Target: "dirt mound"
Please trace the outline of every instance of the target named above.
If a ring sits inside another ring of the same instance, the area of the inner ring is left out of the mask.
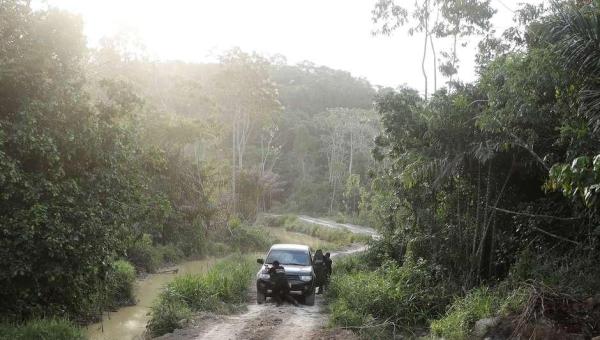
[[[499,339],[591,339],[600,335],[600,296],[578,299],[571,296],[554,291],[546,287],[540,288],[536,287],[531,290],[530,296],[523,312],[519,315],[514,315],[503,319],[487,333],[486,338]]]

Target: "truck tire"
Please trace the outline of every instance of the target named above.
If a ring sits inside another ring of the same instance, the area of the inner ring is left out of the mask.
[[[262,304],[264,303],[266,299],[265,294],[258,289],[258,287],[257,286],[257,291],[256,296],[257,304]]]
[[[315,292],[314,287],[311,291],[311,292],[304,296],[304,304],[308,306],[314,306],[315,302]]]

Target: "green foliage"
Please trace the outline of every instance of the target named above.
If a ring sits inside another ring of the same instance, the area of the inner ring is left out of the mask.
[[[135,302],[135,298],[133,289],[136,277],[136,271],[132,264],[124,260],[118,260],[113,262],[106,281],[107,291],[108,298],[113,307],[134,304]]]
[[[587,4],[573,5],[559,2],[548,13],[529,6],[519,13],[519,22],[528,27],[515,28],[506,33],[500,44],[519,45],[513,52],[503,48],[480,68],[478,81],[472,84],[452,84],[452,88],[439,90],[429,99],[424,99],[413,89],[381,90],[376,101],[376,108],[381,117],[383,132],[376,138],[375,158],[382,161],[379,168],[373,169],[370,191],[361,193],[359,217],[382,232],[382,240],[376,243],[371,253],[382,261],[393,259],[402,263],[406,254],[425,259],[436,273],[445,279],[456,293],[460,287],[470,289],[481,284],[505,279],[522,250],[560,249],[554,256],[575,247],[580,250],[598,249],[597,217],[595,204],[598,181],[592,155],[598,147],[597,132],[586,108],[594,101],[584,102],[583,91],[593,96],[599,85],[574,64],[575,59],[592,76],[597,65],[585,61],[594,60],[596,36],[587,34],[597,30],[597,0]],[[380,1],[376,10],[382,20],[391,20],[403,14],[391,1]],[[562,191],[567,200],[551,191]],[[447,14],[460,12],[449,8]]]
[[[180,299],[174,295],[165,295],[160,298],[159,302],[153,305],[151,314],[152,316],[146,327],[152,336],[158,336],[172,332],[176,329],[184,327],[192,315],[191,309]]]
[[[392,261],[384,263],[380,268],[373,270],[364,270],[360,262],[353,260],[344,260],[340,267],[336,264],[327,295],[327,298],[331,301],[332,321],[336,326],[357,326],[369,322],[373,324],[387,320],[408,328],[425,324],[427,320],[442,313],[448,299],[448,293],[442,282],[437,281],[424,262],[409,260],[401,267]],[[354,269],[355,264],[360,267]]]
[[[152,307],[151,318],[147,327],[153,336],[159,336],[182,326],[182,320],[188,319],[192,312],[205,311],[224,313],[231,312],[238,306],[246,301],[249,285],[256,268],[255,263],[248,257],[236,255],[220,261],[211,268],[207,273],[198,275],[189,275],[178,277],[167,286]]]
[[[551,288],[568,295],[579,297],[584,297],[600,290],[600,273],[588,269],[593,267],[600,260],[597,253],[575,248],[568,251],[554,251],[543,254],[537,254],[529,250],[525,250],[519,255],[518,259],[512,267],[508,278],[513,284],[517,285],[523,282],[535,282]]]
[[[86,339],[81,329],[70,322],[62,319],[34,319],[20,325],[0,324],[0,339],[31,340],[45,339],[46,340],[71,340]]]
[[[239,227],[231,229],[231,237],[229,243],[233,251],[237,252],[246,253],[252,251],[261,251],[268,248],[273,242],[273,240],[269,234],[259,228],[251,227]]]
[[[129,234],[126,226],[136,217],[133,211],[143,215],[148,211],[142,203],[150,200],[141,184],[145,175],[146,153],[135,144],[135,132],[130,126],[133,112],[139,107],[137,98],[124,87],[116,93],[108,81],[97,88],[107,99],[100,103],[91,102],[85,91],[81,66],[86,53],[81,20],[71,15],[56,11],[32,13],[26,1],[10,1],[0,6],[0,16],[9,20],[11,29],[2,32],[1,49],[12,52],[0,58],[1,68],[5,71],[0,79],[0,102],[2,121],[0,125],[0,188],[0,234],[0,284],[3,288],[0,297],[4,302],[0,308],[0,314],[19,320],[35,315],[88,316],[97,312],[97,301],[91,300],[101,289],[112,258],[123,251]]]
[[[163,264],[175,264],[181,261],[185,256],[184,252],[177,246],[173,244],[168,244],[166,245],[160,245],[156,247],[159,254],[161,254]]]
[[[127,250],[127,259],[132,263],[140,270],[149,273],[153,273],[164,263],[160,253],[157,248],[153,246],[152,236],[148,234],[144,234],[139,240],[135,241],[133,245]]]
[[[587,207],[597,209],[597,199],[600,188],[600,154],[592,158],[585,156],[581,156],[574,159],[570,165],[557,163],[550,169],[549,178],[545,185],[546,189],[552,191],[561,191],[567,198],[581,200]]]
[[[374,268],[371,267],[367,258],[368,255],[364,253],[359,254],[350,256],[346,256],[336,259],[335,266],[335,271],[336,275],[351,274],[362,271],[372,271]]]
[[[477,320],[494,316],[500,307],[501,300],[497,294],[486,287],[471,290],[465,297],[456,299],[450,306],[444,317],[431,322],[431,331],[435,335],[449,339],[468,339],[472,328]]]

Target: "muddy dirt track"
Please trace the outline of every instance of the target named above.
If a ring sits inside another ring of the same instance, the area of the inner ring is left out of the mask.
[[[176,331],[159,339],[193,339],[202,340],[207,339],[232,340],[236,339],[250,340],[267,339],[288,340],[337,339],[355,339],[351,332],[340,330],[326,330],[328,316],[325,309],[323,295],[317,295],[314,306],[301,305],[297,307],[287,304],[277,307],[270,299],[264,304],[260,305],[256,304],[256,297],[255,284],[248,297],[249,304],[247,311],[241,314],[226,316],[205,315],[197,319],[191,328]],[[377,235],[372,229],[352,225],[352,228],[326,220],[301,217],[305,221],[335,228],[346,228],[353,232],[371,235]],[[366,250],[366,245],[353,245],[332,254],[335,266],[335,258]]]

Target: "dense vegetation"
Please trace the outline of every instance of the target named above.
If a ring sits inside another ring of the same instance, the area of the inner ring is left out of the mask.
[[[204,274],[178,277],[166,287],[152,308],[151,317],[147,327],[153,336],[163,335],[183,326],[192,316],[192,312],[207,311],[225,313],[232,312],[246,302],[251,279],[257,267],[254,257],[246,257],[237,255],[220,261]]]
[[[104,39],[97,49],[87,48],[80,18],[56,9],[33,11],[26,0],[0,1],[0,306],[0,335],[7,337],[81,336],[79,330],[59,317],[82,323],[98,318],[102,311],[134,302],[131,289],[135,275],[187,257],[261,250],[271,241],[251,225],[262,212],[307,212],[332,215],[342,214],[378,229],[382,235],[362,258],[350,258],[337,266],[329,295],[333,324],[350,327],[368,336],[381,337],[396,332],[431,333],[449,338],[466,338],[492,331],[498,336],[557,337],[600,335],[600,300],[594,296],[600,288],[599,259],[600,118],[600,0],[557,1],[547,8],[527,5],[516,12],[516,26],[496,37],[489,24],[494,12],[489,1],[418,0],[408,9],[391,0],[378,0],[373,11],[375,34],[389,35],[405,27],[410,35],[423,35],[423,90],[382,88],[376,91],[366,80],[308,62],[290,66],[282,56],[269,58],[235,49],[223,54],[217,64],[196,64],[152,61],[136,48],[137,42],[125,35]],[[168,332],[192,312],[241,301],[246,281],[235,279],[224,285],[212,278],[229,265],[240,279],[252,271],[226,261],[207,276],[182,278],[173,283],[153,310],[152,333]],[[456,80],[459,69],[457,49],[477,34],[482,36],[477,57],[477,80],[467,84]],[[327,232],[286,217],[285,229],[323,236],[334,243],[354,240],[347,233]],[[491,319],[488,328],[473,330],[478,319]],[[435,49],[439,40],[450,40],[450,51]],[[438,87],[437,72],[448,82]],[[433,75],[426,60],[433,61]]]
[[[358,186],[372,161],[369,155],[378,122],[370,107],[374,90],[368,82],[343,72],[305,62],[292,67],[281,56],[270,59],[236,50],[228,51],[216,64],[192,64],[151,61],[135,48],[137,42],[125,35],[104,39],[97,49],[87,48],[80,17],[55,9],[33,11],[28,0],[0,1],[0,236],[0,320],[14,325],[40,317],[61,317],[83,324],[99,317],[103,311],[134,302],[132,288],[136,272],[155,272],[159,267],[188,257],[262,250],[271,242],[251,225],[257,213],[273,208],[325,212],[343,209],[356,214]]]
[[[599,101],[600,1],[561,1],[546,9],[526,6],[516,13],[519,26],[508,30],[501,38],[487,37],[480,43],[478,78],[472,85],[453,82],[426,99],[410,88],[382,90],[375,102],[383,125],[383,132],[377,139],[374,155],[381,162],[374,172],[371,190],[362,199],[360,213],[380,229],[383,238],[372,246],[369,256],[370,269],[355,263],[339,269],[332,282],[333,322],[343,326],[359,326],[366,323],[387,325],[389,332],[398,327],[426,331],[430,322],[433,334],[453,339],[470,338],[476,320],[498,316],[504,317],[495,333],[502,338],[517,334],[536,338],[569,338],[577,334],[588,337],[600,334],[599,302],[593,298],[600,287],[600,277],[595,267],[600,259],[597,201],[598,185],[598,119]]]

